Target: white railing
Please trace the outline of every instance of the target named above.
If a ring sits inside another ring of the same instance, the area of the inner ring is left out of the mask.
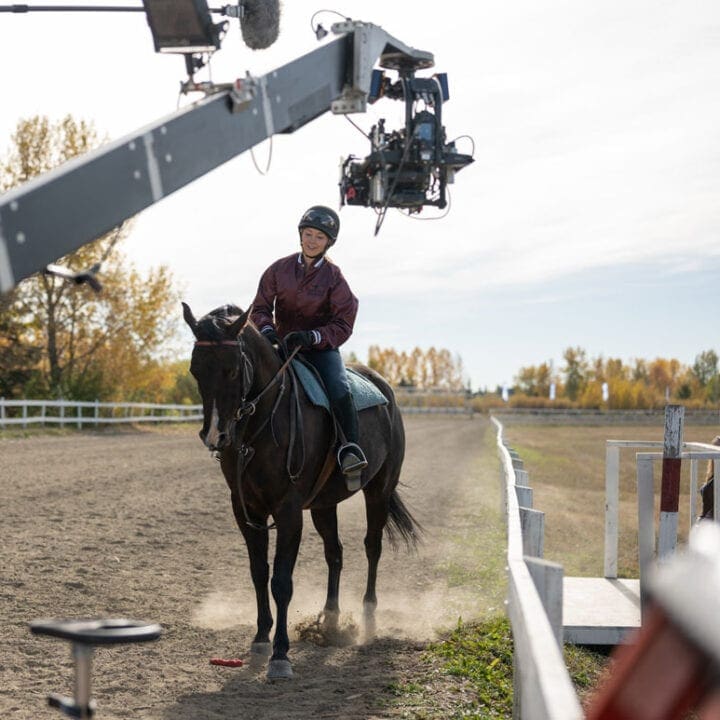
[[[606,440],[605,487],[605,543],[604,574],[606,578],[617,578],[618,570],[619,505],[620,449],[647,450],[662,450],[664,441]],[[640,577],[642,582],[643,571],[655,555],[654,500],[653,461],[662,460],[662,452],[637,452],[636,464],[638,507],[638,537],[641,572]],[[691,526],[697,520],[698,463],[714,460],[714,477],[720,476],[720,448],[709,444],[693,442],[684,442],[681,447],[680,459],[690,461],[689,514]],[[676,528],[664,528],[662,522],[657,532],[661,538],[668,534],[676,536]],[[720,518],[720,491],[716,491],[714,497],[715,518]]]
[[[562,652],[562,567],[542,560],[544,515],[532,509],[532,492],[527,475],[517,457],[513,458],[502,438],[503,426],[496,418],[491,417],[497,429],[497,444],[502,467],[502,482],[507,522],[508,614],[512,630],[514,646],[514,702],[513,717],[531,720],[572,720],[585,717],[565,665]]]
[[[0,397],[0,429],[13,426],[27,427],[31,425],[55,425],[81,428],[85,426],[97,426],[104,424],[159,422],[185,422],[202,420],[202,405],[192,405],[148,403],[108,403],[95,401],[45,400],[8,400]]]
[[[422,406],[398,405],[402,414],[452,414],[473,415],[473,410],[471,407],[449,406]]]

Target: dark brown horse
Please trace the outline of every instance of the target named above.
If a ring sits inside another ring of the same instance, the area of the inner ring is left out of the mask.
[[[287,611],[293,592],[293,572],[301,539],[304,509],[309,509],[315,527],[322,538],[328,569],[328,586],[324,614],[326,623],[337,623],[339,612],[339,587],[343,550],[339,539],[336,506],[350,495],[335,463],[335,435],[333,422],[327,410],[310,402],[289,367],[249,320],[249,314],[232,305],[219,308],[196,321],[190,308],[183,302],[184,316],[196,339],[190,368],[202,395],[204,421],[200,436],[208,449],[217,452],[230,492],[234,515],[247,546],[257,605],[257,631],[250,651],[270,655],[270,632],[273,622],[269,601],[268,582],[277,608],[276,627],[268,669],[268,678],[293,677],[288,655]],[[359,412],[360,441],[369,463],[361,475],[366,506],[367,530],[364,542],[368,565],[367,585],[363,601],[365,619],[372,630],[376,598],[376,579],[384,528],[393,544],[398,535],[409,545],[416,544],[419,527],[396,493],[405,446],[403,422],[391,388],[379,375],[364,366],[355,367],[380,390],[388,402]],[[268,563],[269,517],[277,534],[271,579]]]

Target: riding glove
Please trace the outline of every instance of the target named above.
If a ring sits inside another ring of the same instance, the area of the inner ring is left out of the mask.
[[[268,339],[272,345],[281,346],[281,341],[277,333],[274,328],[269,327],[262,331],[262,335]]]
[[[285,336],[285,345],[289,353],[296,347],[302,348],[307,347],[311,347],[314,343],[315,337],[312,331],[294,331]]]

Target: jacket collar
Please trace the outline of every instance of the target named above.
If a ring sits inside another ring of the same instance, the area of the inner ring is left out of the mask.
[[[323,254],[320,259],[313,263],[312,267],[313,269],[318,268],[325,262],[325,257]],[[302,265],[304,264],[302,252],[299,252],[297,258],[298,264]]]

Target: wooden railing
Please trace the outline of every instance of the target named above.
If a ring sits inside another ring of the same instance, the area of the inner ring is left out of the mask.
[[[107,424],[161,422],[185,422],[202,420],[202,407],[198,405],[143,403],[126,402],[122,403],[108,403],[95,401],[45,400],[8,400],[0,397],[0,429],[13,426],[20,427],[52,425],[82,428]]]
[[[497,429],[497,443],[501,464],[501,479],[507,523],[508,614],[512,629],[514,648],[514,702],[513,717],[531,720],[575,720],[585,717],[566,668],[562,652],[562,567],[542,559],[544,539],[544,514],[532,508],[532,493],[527,472],[523,469],[521,459],[502,441],[503,425],[493,416],[492,421]]]

